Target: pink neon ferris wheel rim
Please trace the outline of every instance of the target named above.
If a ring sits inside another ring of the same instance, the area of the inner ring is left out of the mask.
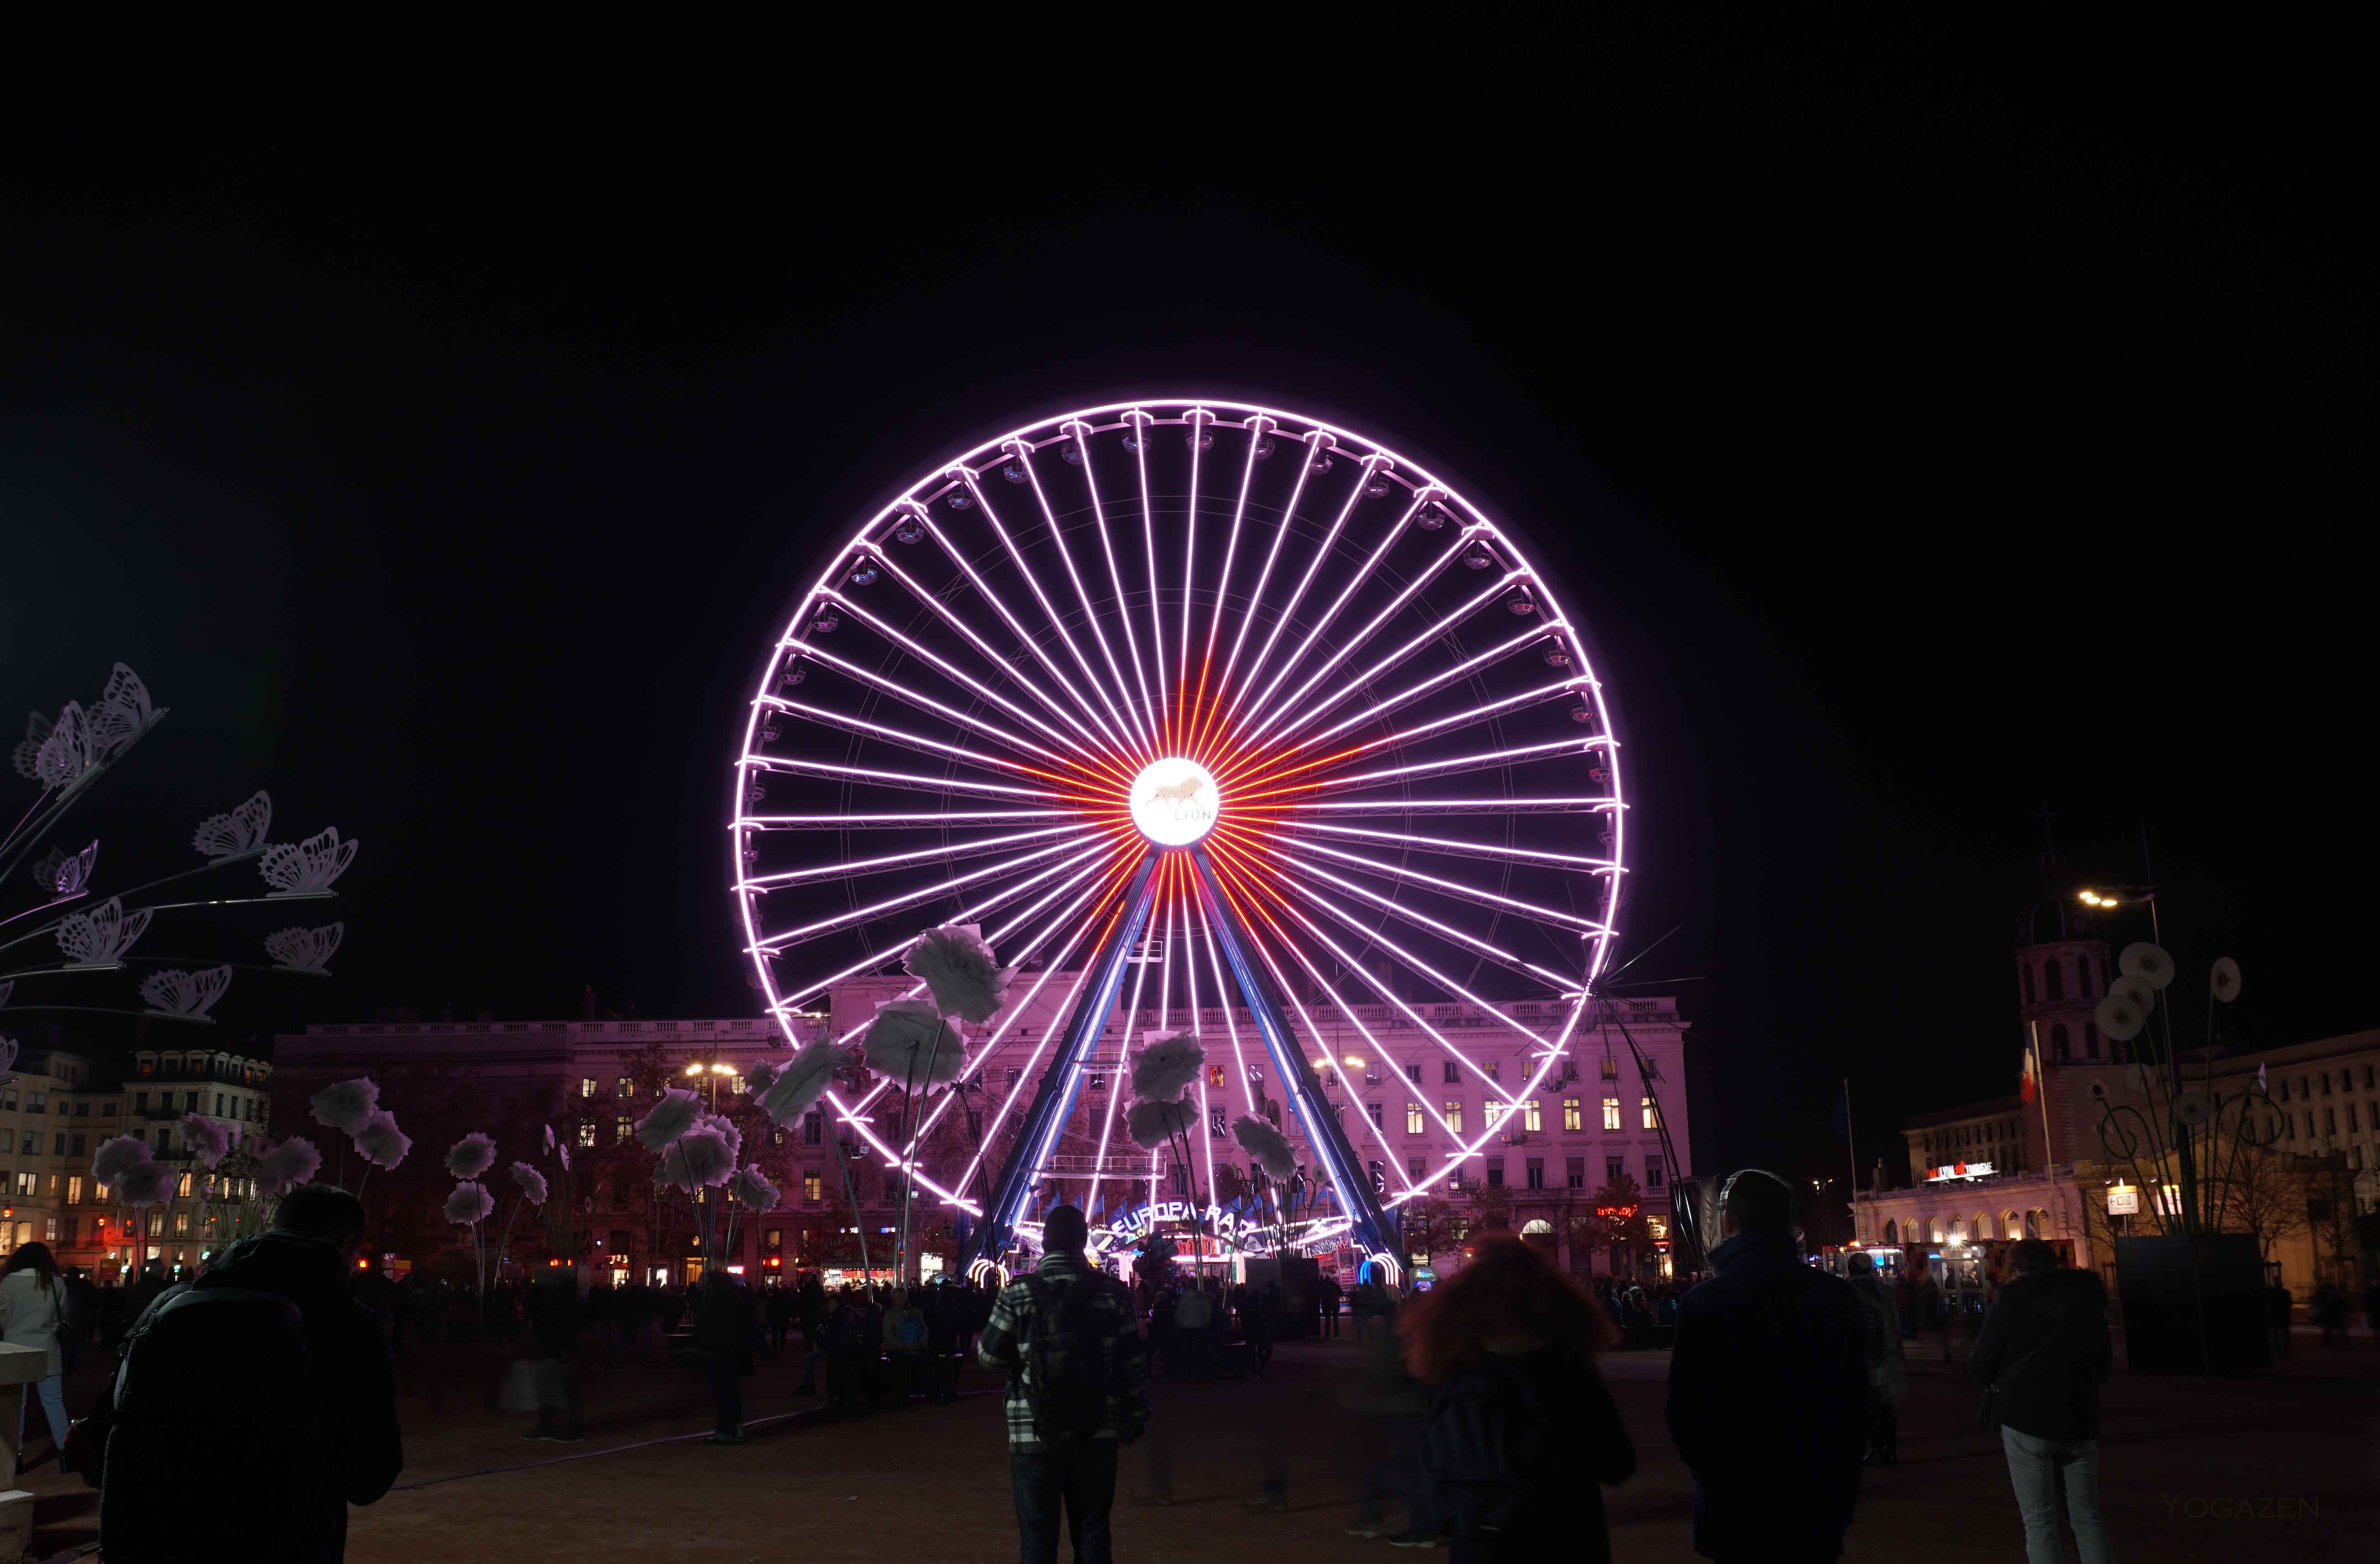
[[[1559,593],[1506,530],[1420,464],[1355,432],[1293,412],[1224,399],[1156,398],[1079,410],[1023,426],[937,466],[850,532],[798,601],[760,675],[734,770],[730,855],[746,954],[779,1030],[797,1045],[799,1007],[840,982],[895,971],[915,931],[943,921],[981,921],[1004,957],[1039,955],[1040,970],[971,1045],[961,1079],[970,1079],[1045,990],[1065,1012],[1064,963],[1084,957],[1119,868],[1152,850],[1099,790],[1171,753],[1213,766],[1222,802],[1207,846],[1303,1034],[1316,1031],[1298,978],[1384,1055],[1357,1010],[1386,1002],[1516,1112],[1563,1059],[1616,934],[1627,814],[1607,699]],[[1463,998],[1496,1008],[1414,948],[1463,952],[1559,999],[1558,1026],[1494,1017],[1535,1044],[1526,1080],[1507,1090],[1362,962],[1382,950]],[[1210,933],[1192,927],[1186,892],[1152,915],[1170,995],[1181,938],[1185,1010],[1220,1005],[1245,1097],[1249,1073]],[[953,1099],[943,1092],[904,1147],[884,1140],[864,1111],[889,1087],[880,1078],[858,1095],[827,1094],[833,1115],[926,1191],[973,1214],[976,1163],[946,1188],[911,1159]],[[769,836],[939,830],[942,843],[764,870],[760,844]],[[1431,1189],[1504,1127],[1487,1110],[1475,1133],[1457,1131],[1415,1091],[1457,1148],[1417,1182],[1378,1124],[1355,1117],[1402,1183],[1390,1204]],[[1418,782],[1568,769],[1592,781],[1556,795],[1412,796]],[[1566,701],[1582,732],[1395,763],[1414,749],[1529,719]],[[1542,810],[1598,816],[1605,854],[1512,842],[1512,818]],[[892,792],[896,801],[841,814],[759,809],[768,784],[786,778],[816,793]],[[1184,521],[1170,536],[1150,476],[1160,430],[1176,430],[1190,467]],[[768,897],[833,884],[856,903],[839,916],[770,927]],[[1479,695],[1470,709],[1367,741],[1363,733],[1460,687]],[[1562,875],[1572,903],[1559,908],[1488,888],[1484,862],[1509,890],[1517,873]],[[906,934],[852,961],[810,959],[810,948],[906,919]],[[1517,955],[1505,927],[1576,939],[1576,966]],[[1300,446],[1286,505],[1251,499],[1257,466]],[[1415,609],[1458,559],[1477,581],[1451,609]],[[1484,633],[1497,606],[1527,615],[1451,665],[1427,655]],[[1200,464],[1230,431],[1243,474],[1207,490]],[[1369,600],[1414,568],[1397,550],[1426,527],[1424,569],[1377,612]],[[1316,489],[1328,506],[1304,508],[1308,487],[1343,461],[1354,477]],[[802,699],[787,678],[797,669],[842,693]],[[1014,1089],[981,1134],[987,1146],[1018,1109]],[[1506,820],[1501,843],[1458,823],[1475,817]],[[1529,650],[1554,676],[1514,684]],[[1402,617],[1424,620],[1425,633],[1375,638]],[[1301,559],[1288,546],[1300,530],[1323,536]],[[1051,1040],[1045,1031],[1023,1073],[1027,1083]],[[1328,1060],[1353,1101],[1363,1088]]]

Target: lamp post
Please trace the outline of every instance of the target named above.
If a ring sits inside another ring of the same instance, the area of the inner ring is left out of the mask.
[[[688,1077],[708,1076],[709,1090],[708,1095],[709,1109],[714,1115],[717,1110],[717,1093],[720,1077],[736,1074],[734,1065],[720,1062],[715,1059],[708,1062],[689,1062],[682,1073]],[[715,1218],[709,1185],[701,1187],[697,1196],[702,1216],[701,1227],[704,1243],[704,1260],[706,1271],[718,1263],[715,1248]]]

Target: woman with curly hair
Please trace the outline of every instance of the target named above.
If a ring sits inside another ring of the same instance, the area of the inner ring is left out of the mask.
[[[1612,1339],[1611,1326],[1584,1290],[1516,1237],[1481,1242],[1470,1262],[1401,1314],[1396,1324],[1411,1370],[1430,1390],[1423,1434],[1423,1463],[1439,1522],[1451,1535],[1455,1564],[1489,1564],[1554,1557],[1599,1564],[1610,1558],[1598,1490],[1590,1483],[1618,1485],[1635,1471],[1635,1453],[1593,1359]]]

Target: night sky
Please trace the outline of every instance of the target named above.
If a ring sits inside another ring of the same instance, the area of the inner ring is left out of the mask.
[[[735,121],[579,100],[536,122],[259,139],[197,127],[118,158],[19,142],[0,189],[0,690],[14,713],[90,697],[120,657],[175,710],[92,812],[111,878],[180,858],[195,818],[269,786],[286,835],[333,823],[365,844],[338,910],[350,927],[333,985],[237,988],[224,1014],[235,1033],[413,1007],[429,1016],[576,1017],[583,984],[640,1016],[746,1013],[721,830],[735,725],[767,641],[829,544],[924,463],[1047,412],[1142,394],[1238,394],[1312,410],[1415,453],[1516,528],[1568,588],[1612,698],[1633,782],[1628,954],[1676,928],[1628,977],[1677,980],[1702,1042],[1695,1159],[1840,1169],[1827,1098],[1851,1075],[1864,1167],[1905,1114],[2014,1089],[2012,923],[2041,890],[2045,805],[2077,884],[2156,877],[2168,943],[2186,965],[2231,952],[2247,971],[2236,1036],[2277,1044],[2371,1025],[2369,744],[2374,328],[2355,111],[2317,41],[2168,56],[2133,39],[2001,40],[1643,30],[1575,33],[1473,22],[1459,39],[1407,36],[1371,67],[1287,44],[1192,91],[1111,80],[1080,103],[984,108],[981,82],[887,99],[867,116],[740,94]]]

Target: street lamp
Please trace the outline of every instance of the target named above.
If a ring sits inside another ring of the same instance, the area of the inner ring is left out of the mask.
[[[2078,900],[2087,906],[2103,911],[2112,911],[2123,907],[2146,905],[2152,918],[2152,941],[2162,944],[2158,922],[2155,888],[2141,886],[2115,886],[2103,888],[2084,888],[2078,892]]]
[[[682,1073],[688,1077],[709,1076],[709,1108],[715,1115],[717,1109],[716,1099],[719,1079],[723,1076],[732,1076],[736,1073],[735,1066],[714,1061],[708,1063],[691,1061]],[[697,1197],[707,1213],[712,1202],[710,1189],[705,1187],[697,1191]],[[706,1258],[710,1258],[709,1244],[705,1242]],[[705,1227],[707,1232],[710,1224],[707,1221]]]

